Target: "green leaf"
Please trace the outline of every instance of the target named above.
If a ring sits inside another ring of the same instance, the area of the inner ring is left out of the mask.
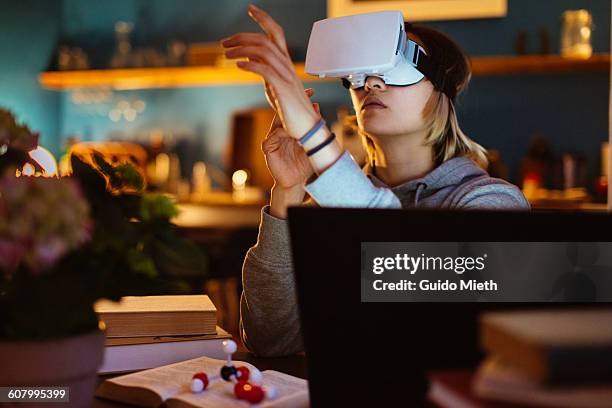
[[[147,221],[157,219],[163,219],[167,220],[177,215],[178,215],[178,210],[173,200],[169,197],[163,194],[157,193],[145,193],[142,198],[140,212],[142,221]]]
[[[146,255],[142,252],[135,249],[130,249],[127,254],[127,262],[131,269],[137,273],[153,278],[155,278],[158,274],[153,260]]]
[[[114,168],[117,176],[121,181],[123,186],[130,187],[138,191],[143,190],[144,186],[144,181],[141,175],[135,167],[130,163],[123,163]]]

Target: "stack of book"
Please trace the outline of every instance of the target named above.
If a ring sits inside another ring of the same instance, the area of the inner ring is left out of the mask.
[[[98,373],[104,374],[139,370],[157,367],[205,355],[214,358],[224,358],[221,344],[224,339],[231,338],[229,334],[216,325],[216,309],[207,295],[187,295],[183,296],[159,296],[123,297],[120,302],[102,300],[96,303],[95,310],[106,329],[106,344],[104,362]]]
[[[612,310],[577,310],[498,312],[484,314],[481,319],[481,346],[490,354],[477,370],[473,383],[474,394],[483,399],[533,406],[552,407],[612,407]]]

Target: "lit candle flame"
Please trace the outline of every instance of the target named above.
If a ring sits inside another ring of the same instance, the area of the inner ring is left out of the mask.
[[[234,172],[232,176],[232,184],[234,189],[237,190],[241,190],[245,188],[246,182],[248,178],[248,173],[244,170],[241,169]]]

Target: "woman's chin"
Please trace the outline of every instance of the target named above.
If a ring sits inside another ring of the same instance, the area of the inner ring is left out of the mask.
[[[369,120],[365,119],[363,123],[363,129],[367,134],[380,135],[380,136],[397,133],[395,129],[389,125],[388,121],[376,120]]]

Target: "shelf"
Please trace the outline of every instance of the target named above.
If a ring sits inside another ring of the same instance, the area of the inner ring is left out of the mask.
[[[51,71],[40,73],[39,82],[44,88],[57,91],[85,88],[110,88],[118,90],[187,87],[218,86],[260,84],[260,76],[232,67],[194,66],[192,67],[142,68],[74,71]],[[557,55],[544,55],[477,57],[471,59],[474,76],[524,74],[539,73],[602,72],[610,71],[610,54],[596,54],[587,60],[577,60],[567,59]],[[299,77],[306,82],[332,81],[336,79],[322,79],[307,75],[304,71],[304,64],[296,64],[295,67]]]
[[[570,59],[562,57],[558,55],[535,55],[513,56],[477,57],[472,58],[472,71],[474,76],[502,75],[523,74],[531,74],[591,72],[610,72],[610,54],[594,54],[590,59]]]
[[[39,82],[44,88],[57,91],[85,88],[110,88],[118,90],[188,87],[240,85],[257,84],[262,82],[258,75],[233,67],[195,66],[188,67],[139,68],[98,70],[66,71],[51,71],[40,73]],[[306,82],[319,81],[328,81],[334,79],[321,79],[305,74],[304,69],[304,64],[295,64],[296,71],[301,79]]]

